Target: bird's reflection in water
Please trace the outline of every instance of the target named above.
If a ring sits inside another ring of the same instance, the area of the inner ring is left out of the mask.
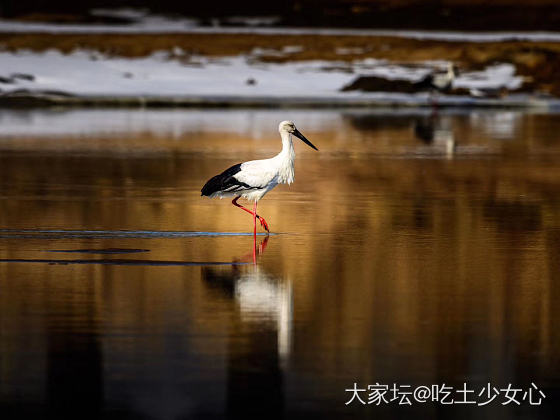
[[[256,264],[234,265],[226,267],[203,267],[202,277],[207,287],[217,291],[233,303],[234,308],[228,335],[227,384],[227,406],[228,418],[245,418],[258,412],[266,411],[268,418],[284,418],[284,371],[288,365],[291,347],[293,294],[290,281],[270,274],[257,260],[265,252],[269,239],[268,235],[258,245],[254,242],[252,251],[238,261],[254,261]]]
[[[414,136],[430,148],[426,150],[430,152],[430,153],[445,154],[447,158],[452,158],[456,151],[457,143],[454,134],[447,121],[440,116],[436,111],[432,111],[429,116],[416,119],[414,123]]]

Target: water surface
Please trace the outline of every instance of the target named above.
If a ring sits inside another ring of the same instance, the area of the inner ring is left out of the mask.
[[[3,418],[61,418],[65,413],[84,418],[188,419],[193,418],[247,418],[252,411],[264,418],[551,418],[559,396],[560,244],[560,119],[557,114],[508,111],[398,111],[394,110],[164,111],[91,110],[87,111],[0,111],[0,410]],[[271,156],[281,148],[276,124],[291,118],[321,152],[297,142],[296,181],[292,186],[279,186],[261,201],[258,212],[266,218],[275,235],[251,237],[252,218],[226,201],[200,198],[200,188],[208,178],[237,162]],[[489,404],[485,407],[416,403],[412,406],[346,404],[352,384],[449,385],[459,388],[465,382],[478,393],[489,382],[500,389],[510,384],[526,390],[532,381],[547,395],[542,406]]]

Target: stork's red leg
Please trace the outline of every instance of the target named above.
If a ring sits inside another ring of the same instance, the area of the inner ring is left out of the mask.
[[[237,203],[237,200],[241,197],[239,196],[238,196],[232,200],[232,204],[247,212],[257,218],[260,222],[262,227],[268,232],[269,232],[269,228],[267,223],[264,218],[263,218],[257,214],[256,213],[256,205],[254,206],[255,210],[255,213],[250,210],[241,205],[241,204]]]
[[[256,231],[255,234],[253,236],[253,264],[256,265],[257,263],[256,239]],[[256,226],[255,227],[256,229]]]
[[[269,228],[267,223],[264,218],[258,215],[256,215],[260,222],[262,227],[267,231],[267,233],[269,232]]]
[[[232,204],[237,207],[238,207],[247,212],[251,214],[251,215],[255,215],[250,210],[241,205],[242,204],[237,203],[237,200],[241,197],[239,196],[238,196],[232,200]]]
[[[437,114],[439,105],[438,102],[438,92],[436,91],[432,91],[430,94],[430,100],[434,115],[435,114]]]
[[[254,231],[254,236],[256,236],[256,215],[257,203],[255,200],[253,207],[253,213]]]
[[[255,201],[253,208],[253,218],[254,226],[253,245],[253,264],[257,265],[256,264],[256,228],[256,212],[257,202]]]

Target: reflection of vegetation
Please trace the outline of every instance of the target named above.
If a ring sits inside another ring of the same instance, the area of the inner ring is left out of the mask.
[[[524,232],[537,231],[542,228],[542,210],[541,206],[532,203],[492,201],[485,204],[484,209],[484,215],[497,226],[500,230]]]
[[[373,131],[390,128],[400,128],[407,127],[409,123],[408,119],[401,116],[395,116],[387,115],[382,118],[375,114],[359,113],[344,113],[343,118],[356,130],[362,132]]]

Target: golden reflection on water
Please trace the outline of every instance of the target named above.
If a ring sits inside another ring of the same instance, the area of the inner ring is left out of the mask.
[[[556,115],[495,112],[420,114],[340,111],[304,112],[202,111],[120,113],[105,131],[71,129],[65,114],[29,116],[29,134],[4,114],[8,133],[0,138],[0,256],[0,404],[15,413],[61,413],[79,408],[97,416],[109,414],[158,418],[242,416],[250,409],[271,416],[348,414],[394,416],[397,411],[345,406],[345,388],[357,383],[463,384],[527,385],[531,380],[552,395],[558,391],[558,306],[560,274],[560,146],[555,138],[560,122]],[[165,232],[251,232],[251,217],[226,201],[199,198],[199,189],[209,177],[239,161],[269,156],[281,147],[274,127],[287,116],[320,149],[319,153],[297,143],[296,183],[278,187],[260,202],[259,211],[278,235],[257,238],[262,250],[256,265],[252,265],[252,236],[165,236]],[[82,232],[73,237],[55,230],[143,230],[160,232],[159,236],[126,238],[108,233],[104,238]],[[487,414],[505,418],[547,414],[550,406],[521,411],[495,406]],[[59,264],[64,260],[129,260],[133,265]],[[138,253],[115,254],[47,252],[51,251],[133,249]],[[68,121],[107,120],[104,111],[91,111]],[[187,261],[191,266],[150,266],[146,261]],[[5,262],[16,259],[50,260],[55,264]],[[417,406],[422,414],[434,415],[437,406]],[[153,122],[145,125],[118,123],[124,118]],[[45,229],[43,235],[20,230]],[[220,262],[226,265],[208,266],[199,262]]]

